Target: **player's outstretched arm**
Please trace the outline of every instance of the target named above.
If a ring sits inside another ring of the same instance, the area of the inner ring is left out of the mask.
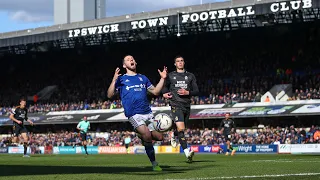
[[[160,73],[161,78],[157,85],[156,86],[156,87],[153,86],[148,89],[148,91],[154,95],[158,96],[163,88],[165,81],[165,80],[167,76],[167,67],[164,67],[163,71],[160,71],[158,68],[159,75]]]
[[[29,122],[32,127],[34,123],[33,124],[33,120],[32,122],[28,117],[28,113],[26,111],[25,119],[28,123]]]
[[[82,130],[81,127],[81,122],[79,122],[77,126],[77,130],[81,131]]]
[[[172,96],[169,90],[170,86],[171,83],[168,74],[167,77],[165,80],[164,87],[162,89],[161,93],[162,93],[164,98],[168,99],[172,98]]]
[[[118,78],[121,74],[119,74],[120,70],[119,68],[116,68],[114,76],[110,85],[108,89],[107,96],[108,98],[112,98],[114,96],[115,92],[115,88],[116,82]]]
[[[28,119],[27,122],[31,123],[30,124],[30,125],[34,125],[33,121],[32,121]]]
[[[222,120],[219,127],[220,131],[220,133],[221,135],[224,130],[224,125],[223,120]]]

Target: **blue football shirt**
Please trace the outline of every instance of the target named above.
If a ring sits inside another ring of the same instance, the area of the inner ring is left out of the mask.
[[[152,112],[150,106],[149,102],[147,98],[147,90],[153,86],[150,81],[146,76],[140,74],[132,75],[128,75],[126,74],[122,76],[119,76],[116,82],[115,86],[117,91],[119,91],[122,103],[123,109],[124,107],[125,116],[129,118],[137,114],[148,114]]]

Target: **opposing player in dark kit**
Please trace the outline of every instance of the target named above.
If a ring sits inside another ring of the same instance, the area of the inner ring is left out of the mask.
[[[116,70],[113,79],[109,87],[108,92],[108,98],[110,98],[114,95],[116,91],[120,93],[120,97],[124,108],[125,115],[129,120],[133,127],[140,137],[145,148],[146,153],[151,162],[154,171],[162,171],[161,167],[157,164],[155,157],[155,151],[151,140],[156,140],[161,141],[163,138],[162,134],[156,131],[155,130],[153,124],[154,119],[147,96],[148,92],[154,95],[159,95],[164,84],[165,79],[167,75],[167,70],[165,66],[163,71],[158,70],[159,74],[161,78],[158,84],[154,87],[146,76],[137,73],[136,70],[137,63],[133,57],[128,55],[123,58],[123,66],[126,70],[126,74],[122,76],[119,75],[120,70],[118,67]]]
[[[189,150],[187,146],[187,142],[185,138],[184,133],[187,121],[189,120],[191,103],[191,97],[199,95],[199,91],[194,74],[190,73],[185,70],[185,62],[183,56],[177,56],[174,60],[174,65],[176,66],[176,70],[168,74],[166,81],[165,86],[162,91],[164,98],[169,99],[171,110],[172,117],[176,125],[177,130],[173,132],[171,139],[171,144],[173,147],[177,147],[176,137],[178,137],[180,143],[184,151],[187,158],[188,162],[192,162],[192,159],[194,155],[194,152]]]
[[[232,155],[234,155],[236,151],[231,145],[231,135],[235,129],[236,127],[234,122],[230,117],[230,113],[226,113],[225,117],[226,118],[222,120],[220,124],[220,128],[221,134],[225,137],[227,146],[227,150],[226,155],[229,155],[230,150],[232,150],[231,156]]]
[[[24,99],[20,99],[20,105],[15,108],[12,109],[9,117],[13,122],[13,134],[14,136],[12,141],[14,142],[12,143],[19,143],[19,135],[21,135],[23,139],[24,147],[24,156],[22,157],[30,157],[27,153],[28,142],[29,140],[27,133],[28,133],[27,129],[24,124],[24,121],[27,121],[31,124],[29,125],[33,125],[33,121],[29,120],[27,115],[28,111],[26,107],[26,100]]]

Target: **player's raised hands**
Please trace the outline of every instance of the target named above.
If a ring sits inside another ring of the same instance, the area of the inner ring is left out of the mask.
[[[121,69],[117,67],[114,74],[113,81],[116,81],[121,74],[119,74],[120,70]]]
[[[163,71],[160,71],[158,68],[159,75],[160,73],[161,78],[165,79],[167,76],[167,68],[168,67],[164,66]]]

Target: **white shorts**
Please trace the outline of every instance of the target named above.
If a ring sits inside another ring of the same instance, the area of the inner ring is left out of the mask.
[[[134,128],[135,129],[140,126],[142,125],[146,125],[150,131],[155,131],[153,124],[154,119],[154,115],[151,113],[149,114],[137,114],[129,118],[129,121]]]

